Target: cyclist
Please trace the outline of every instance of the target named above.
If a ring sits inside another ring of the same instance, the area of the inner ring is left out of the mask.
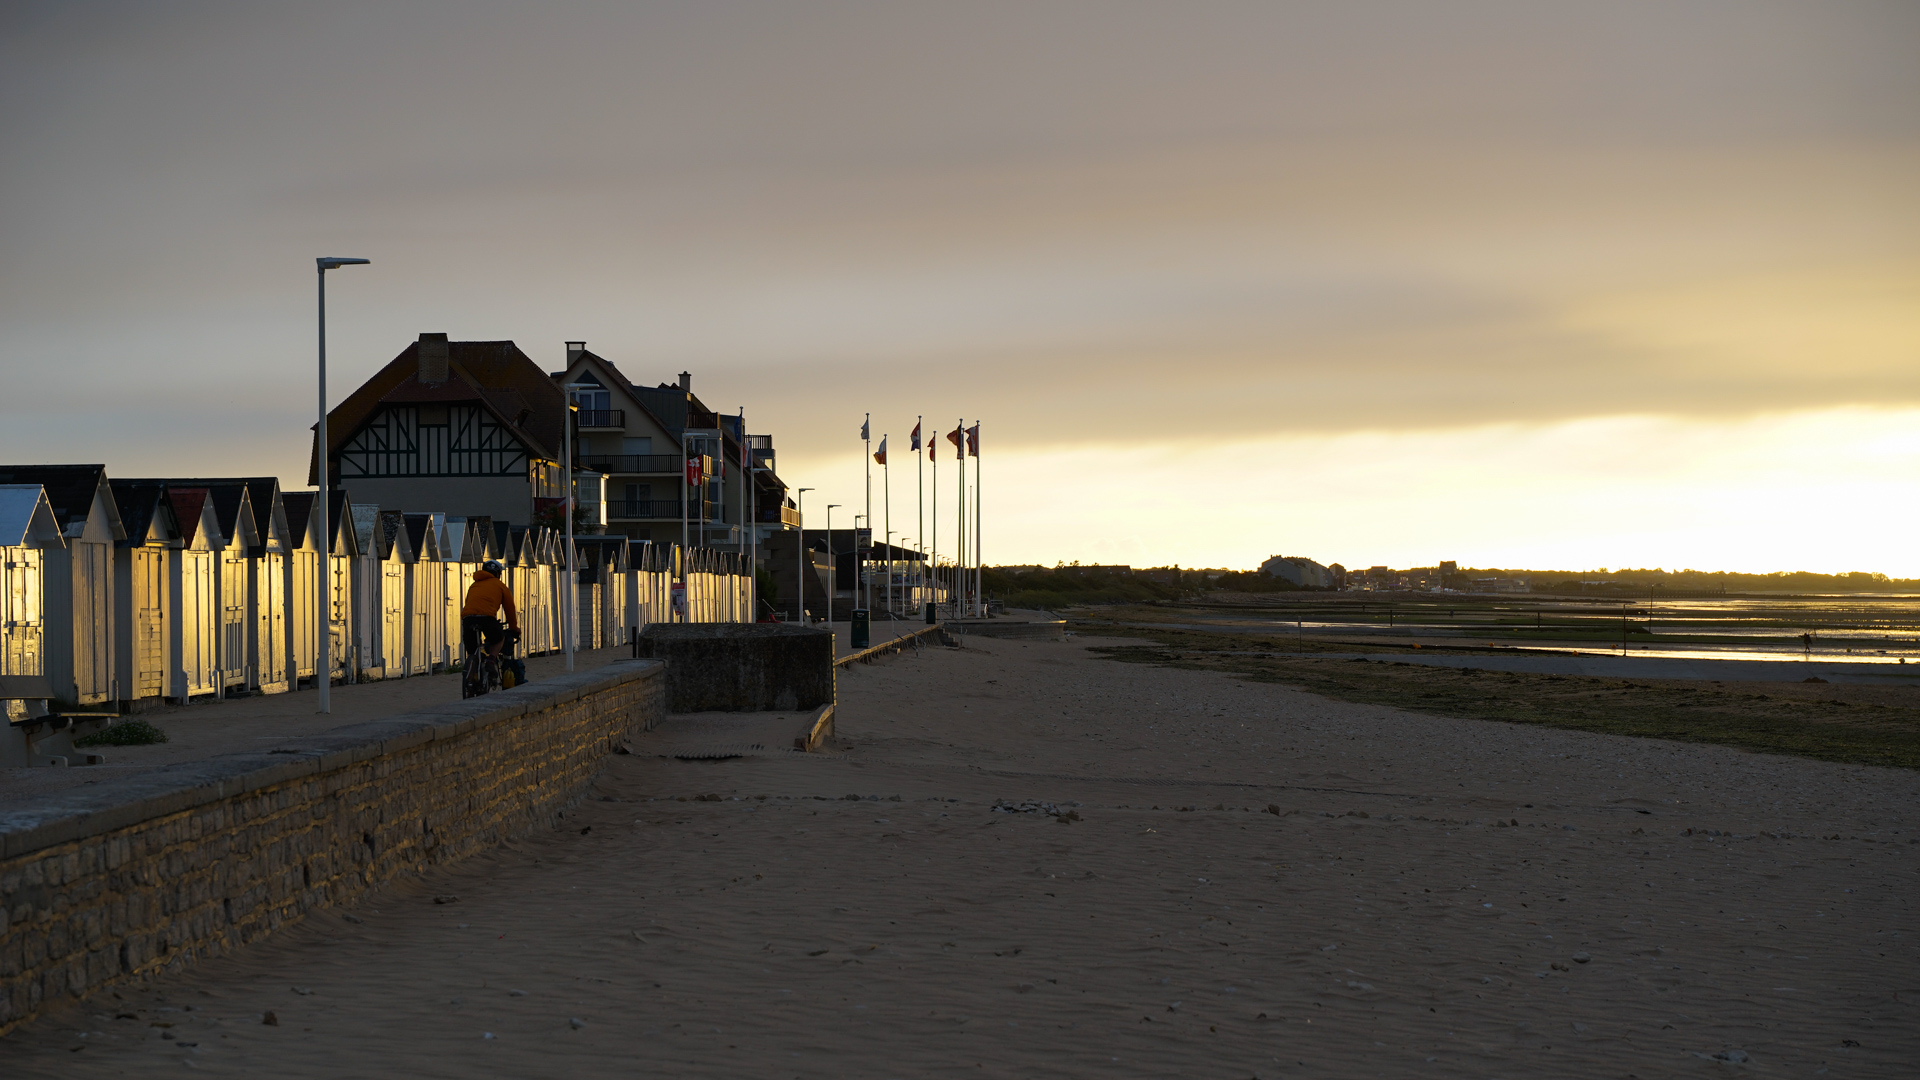
[[[463,606],[461,623],[463,644],[469,655],[477,654],[483,640],[487,651],[497,661],[507,634],[519,632],[516,606],[510,589],[503,580],[504,569],[500,561],[488,559],[474,575]],[[504,608],[506,621],[504,627],[497,615]]]

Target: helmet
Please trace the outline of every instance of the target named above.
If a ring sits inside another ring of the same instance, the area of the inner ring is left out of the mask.
[[[498,560],[490,559],[483,563],[481,569],[488,573],[497,577],[502,575],[504,567]]]

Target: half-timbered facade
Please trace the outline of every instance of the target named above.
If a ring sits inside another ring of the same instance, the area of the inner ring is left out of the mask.
[[[437,510],[464,517],[484,516],[522,526],[530,524],[537,500],[561,497],[564,492],[559,461],[566,406],[563,394],[513,342],[449,342],[444,334],[425,334],[329,414],[328,466],[332,483],[350,487],[358,500],[392,510]]]

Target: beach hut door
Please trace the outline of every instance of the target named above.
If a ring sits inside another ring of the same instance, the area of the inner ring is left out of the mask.
[[[0,549],[5,558],[5,590],[0,595],[0,632],[4,632],[4,644],[0,648],[0,675],[44,675],[44,619],[42,608],[44,561],[42,552],[36,548],[15,547]]]

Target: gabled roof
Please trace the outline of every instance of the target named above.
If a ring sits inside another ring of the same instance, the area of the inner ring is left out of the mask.
[[[65,547],[60,527],[42,487],[37,484],[0,484],[0,547]]]
[[[536,456],[558,461],[563,434],[564,394],[512,341],[445,341],[443,335],[421,335],[432,350],[445,347],[447,364],[443,380],[435,371],[422,372],[422,341],[415,341],[328,414],[329,461],[387,404],[473,402],[487,409]],[[318,484],[318,473],[310,456],[309,483]]]
[[[206,488],[190,488],[167,485],[165,489],[167,498],[179,527],[179,534],[185,546],[192,547],[201,537],[201,530],[210,526],[215,535],[204,537],[207,548],[219,548],[225,546],[225,539],[218,534],[218,521],[210,511],[211,494]]]
[[[171,543],[179,540],[179,527],[166,496],[167,485],[164,481],[144,480],[116,480],[110,482],[116,506],[120,515],[126,539],[119,542],[122,546],[143,546],[154,542]]]
[[[251,477],[199,478],[172,478],[169,483],[186,486],[206,487],[214,491],[215,511],[228,535],[240,535],[235,533],[237,510],[233,488],[244,488],[247,509],[245,541],[250,548],[259,548],[276,535],[290,544],[290,529],[284,511],[278,477]]]
[[[441,561],[442,555],[437,529],[431,513],[409,513],[403,515],[408,543],[417,560]]]
[[[0,484],[29,484],[41,486],[64,535],[77,536],[91,513],[97,496],[103,495],[108,524],[116,540],[125,538],[124,529],[109,488],[103,464],[78,465],[22,465],[0,466]]]

